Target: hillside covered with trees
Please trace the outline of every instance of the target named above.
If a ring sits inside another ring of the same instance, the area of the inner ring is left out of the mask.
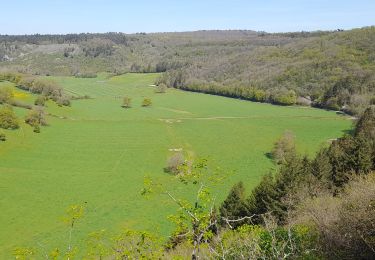
[[[308,105],[342,111],[352,114],[361,114],[369,104],[374,104],[375,74],[375,58],[374,53],[375,27],[367,27],[348,31],[283,33],[274,34],[250,31],[205,31],[174,33],[133,34],[129,35],[120,33],[56,35],[0,36],[0,69],[28,74],[47,75],[74,75],[78,77],[95,77],[98,72],[105,71],[116,74],[132,72],[163,72],[157,83],[177,88],[262,102],[268,102],[283,105]]]

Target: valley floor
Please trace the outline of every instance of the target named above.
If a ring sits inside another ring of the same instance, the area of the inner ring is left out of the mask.
[[[51,77],[72,95],[90,95],[90,99],[74,100],[71,107],[60,107],[49,101],[47,105],[49,126],[43,127],[40,134],[35,134],[30,126],[22,123],[20,130],[4,131],[9,139],[0,144],[0,258],[7,258],[15,246],[29,246],[54,248],[66,245],[68,237],[68,230],[62,219],[67,207],[74,204],[85,204],[86,212],[73,237],[76,244],[90,232],[105,229],[110,232],[121,228],[144,229],[167,235],[172,228],[165,217],[174,211],[174,206],[165,198],[160,196],[147,200],[141,197],[144,176],[150,176],[166,183],[172,183],[173,177],[163,172],[168,156],[176,150],[181,150],[196,158],[201,157],[208,158],[211,163],[227,171],[231,176],[217,191],[217,200],[221,201],[236,181],[242,180],[251,188],[258,183],[262,175],[275,167],[266,154],[271,151],[274,142],[288,129],[296,135],[297,148],[300,152],[312,155],[321,146],[338,137],[351,128],[352,121],[348,117],[338,115],[331,111],[300,107],[283,107],[169,89],[163,94],[156,93],[151,85],[159,74],[128,74],[109,78],[104,75],[89,79],[80,79],[69,77]],[[35,96],[16,89],[16,98],[32,104]],[[184,186],[173,187],[175,194],[189,198],[192,194],[186,191]],[[121,108],[123,96],[132,97],[132,109]],[[152,99],[152,106],[142,108],[141,104],[145,96]],[[23,118],[27,111],[17,108],[16,113]],[[9,83],[1,82],[0,88]]]

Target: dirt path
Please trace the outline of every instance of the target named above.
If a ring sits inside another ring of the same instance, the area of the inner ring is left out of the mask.
[[[343,118],[328,117],[312,116],[214,116],[212,117],[191,117],[171,118],[159,118],[159,120],[167,123],[172,122],[180,122],[183,120],[214,120],[233,119],[261,119],[282,118],[292,118],[319,119],[340,120]],[[353,118],[349,117],[348,116],[347,120],[353,120]]]
[[[194,114],[188,111],[175,109],[163,107],[158,107],[161,109],[177,113],[184,114]]]

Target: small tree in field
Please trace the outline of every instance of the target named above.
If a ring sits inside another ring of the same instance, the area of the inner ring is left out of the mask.
[[[148,107],[152,105],[152,100],[149,98],[145,98],[142,103],[143,108],[144,107]]]
[[[177,152],[168,158],[166,167],[164,168],[165,172],[171,173],[172,174],[176,174],[180,173],[181,169],[181,168],[185,162],[185,160],[184,156],[182,152]]]
[[[0,91],[0,104],[8,103],[13,99],[14,95],[12,89],[10,88],[4,87],[6,88],[1,88]]]
[[[122,107],[125,108],[131,108],[131,98],[127,96],[126,95],[123,99],[123,102]]]
[[[46,97],[42,95],[39,95],[34,102],[35,105],[40,106],[44,106],[46,101]]]
[[[47,125],[44,114],[44,110],[39,108],[40,109],[35,109],[30,111],[29,113],[25,118],[25,122],[34,128],[34,132],[36,133],[40,133],[40,126],[44,126]]]
[[[19,128],[19,123],[17,118],[13,110],[10,106],[2,106],[4,107],[0,108],[0,128],[9,129],[15,129]]]
[[[163,83],[159,84],[157,87],[156,85],[155,93],[166,93],[167,89],[167,86]]]
[[[277,164],[281,164],[286,162],[290,156],[295,154],[295,137],[293,133],[289,131],[286,131],[280,139],[274,144],[274,148],[272,151],[272,157]]]
[[[0,141],[6,141],[6,135],[5,134],[0,132]]]

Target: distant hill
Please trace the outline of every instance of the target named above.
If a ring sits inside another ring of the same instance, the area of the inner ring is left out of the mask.
[[[269,34],[261,32],[234,30],[224,31],[205,31],[172,33],[134,34],[129,35],[120,33],[55,35],[0,36],[0,69],[17,71],[30,74],[51,75],[71,75],[92,77],[101,70],[117,74],[129,72],[165,72],[158,83],[164,83],[170,86],[187,90],[197,91],[258,101],[289,105],[297,103],[339,110],[358,115],[370,104],[375,102],[375,26],[347,31],[324,31]]]

